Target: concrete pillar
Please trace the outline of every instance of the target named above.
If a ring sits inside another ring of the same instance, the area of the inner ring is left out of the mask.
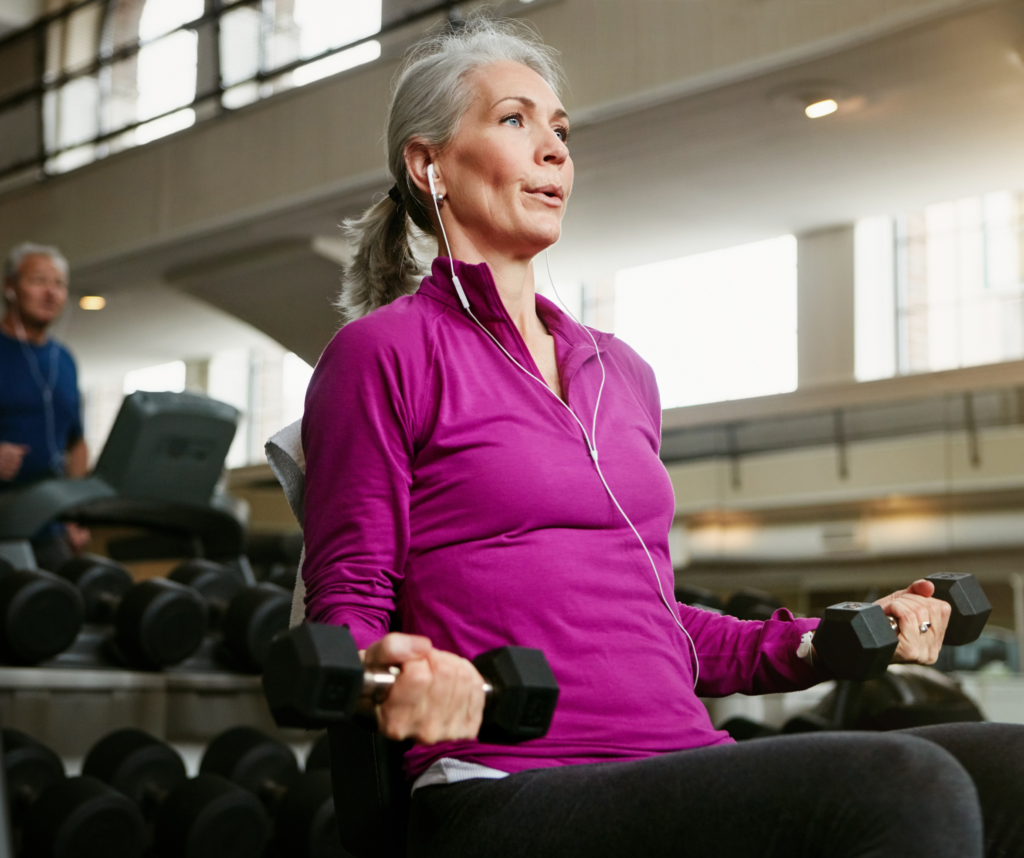
[[[854,225],[850,225],[798,235],[798,386],[802,388],[855,381],[855,310]]]

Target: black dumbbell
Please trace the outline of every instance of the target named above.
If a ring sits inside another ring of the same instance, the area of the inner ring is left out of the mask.
[[[41,570],[17,570],[7,561],[0,559],[0,657],[9,663],[36,664],[61,652],[71,645],[81,628],[84,616],[83,600],[79,592],[60,577]]]
[[[329,770],[314,768],[300,773],[294,753],[287,746],[252,728],[243,726],[230,729],[216,737],[208,746],[200,766],[200,772],[219,775],[250,791],[262,801],[274,820],[274,842],[280,854],[305,858],[338,858],[342,853],[339,837]]]
[[[823,620],[815,633],[813,643],[816,655],[839,679],[866,680],[881,676],[887,668],[898,646],[898,625],[895,619],[886,615],[880,606],[870,603],[846,602],[826,608]],[[949,602],[952,610],[944,643],[955,646],[973,641],[979,636],[991,612],[991,607],[974,576],[964,573],[937,573],[926,578],[936,586],[934,597]]]
[[[221,659],[231,668],[245,672],[258,673],[263,670],[272,639],[279,633],[287,629],[291,611],[292,594],[277,585],[265,582],[252,587],[246,587],[237,574],[224,565],[207,560],[196,559],[185,562],[174,569],[168,577],[177,582],[194,588],[204,596],[208,604],[211,620],[211,627],[222,634]]]
[[[116,659],[128,666],[146,669],[158,669],[179,663],[198,649],[207,630],[207,604],[198,592],[179,583],[158,577],[135,584],[128,571],[116,561],[93,555],[85,555],[68,561],[59,568],[58,574],[74,584],[84,596],[87,622],[113,625],[112,650]]]
[[[269,820],[260,802],[250,793],[216,774],[203,774],[189,780],[182,757],[169,745],[142,731],[130,728],[116,731],[101,739],[88,753],[83,764],[83,773],[106,783],[133,801],[152,828],[151,844],[156,854],[171,858],[249,858],[261,854],[269,836]]]
[[[17,730],[6,728],[2,732],[4,750],[3,767],[7,786],[16,853],[41,858],[78,858],[101,855],[107,858],[139,858],[145,845],[144,823],[139,809],[123,795],[98,780],[87,776],[67,779],[61,759],[51,749]]]
[[[348,627],[306,623],[277,637],[272,644],[263,679],[264,691],[276,722],[281,726],[316,728],[349,720],[355,714],[385,699],[399,672],[397,668],[378,673],[365,670]],[[560,690],[546,658],[540,650],[508,646],[488,651],[476,657],[473,663],[484,679],[487,698],[483,724],[479,736],[481,742],[506,743],[538,738],[548,733]]]

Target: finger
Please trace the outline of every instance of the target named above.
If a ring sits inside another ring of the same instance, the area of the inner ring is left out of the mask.
[[[386,666],[395,665],[403,665],[406,661],[425,658],[432,648],[429,638],[417,635],[409,635],[401,633],[389,633],[369,647],[366,651],[365,663],[369,664]]]
[[[456,656],[435,650],[427,657],[433,676],[433,681],[429,690],[427,702],[428,706],[418,733],[421,741],[430,744],[453,738],[452,719],[454,711],[457,707],[458,675],[458,666]]]
[[[911,584],[906,591],[908,594],[912,594],[924,597],[932,597],[935,591],[935,586],[932,582],[925,579],[919,579]]]

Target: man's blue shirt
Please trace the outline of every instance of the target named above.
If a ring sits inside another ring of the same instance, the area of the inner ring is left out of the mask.
[[[21,485],[43,478],[63,474],[63,455],[70,445],[83,436],[80,398],[74,359],[65,347],[52,339],[40,346],[21,342],[0,332],[0,441],[26,445],[30,448],[15,479],[10,482],[0,481],[0,489]],[[47,418],[44,400],[44,388],[54,378],[52,391],[53,413],[53,436],[48,438]]]

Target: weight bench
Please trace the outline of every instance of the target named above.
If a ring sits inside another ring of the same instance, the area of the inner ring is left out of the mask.
[[[217,559],[238,559],[244,550],[245,522],[231,506],[231,499],[213,494],[237,427],[239,412],[229,405],[195,393],[137,392],[126,397],[93,472],[83,479],[51,478],[0,494],[0,556],[22,570],[38,568],[30,539],[46,525],[54,520],[69,520],[85,525],[106,524],[136,526],[189,540],[199,555]]]
[[[405,858],[408,820],[411,798],[410,787],[403,772],[403,756],[412,743],[387,740],[377,732],[375,723],[357,718],[351,723],[334,725],[328,729],[332,784],[341,845],[355,858]],[[267,460],[281,484],[297,522],[302,526],[304,511],[303,500],[305,462],[301,442],[300,420],[274,434],[266,444]],[[301,574],[304,551],[293,597],[291,626],[301,625],[305,617],[305,590]]]

